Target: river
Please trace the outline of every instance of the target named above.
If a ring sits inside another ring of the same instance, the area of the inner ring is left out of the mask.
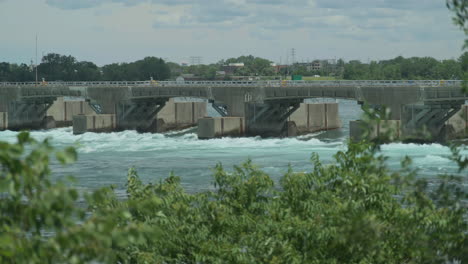
[[[332,162],[334,153],[344,149],[349,131],[348,121],[358,119],[362,113],[356,102],[342,100],[340,104],[340,114],[343,124],[343,129],[316,133],[295,138],[272,139],[250,138],[227,138],[207,140],[197,140],[196,128],[183,131],[161,134],[139,133],[132,131],[99,134],[95,133],[87,133],[80,135],[72,135],[72,128],[62,128],[32,132],[32,137],[41,140],[49,136],[53,145],[58,148],[74,145],[78,146],[79,158],[75,164],[64,167],[52,162],[53,176],[58,179],[72,174],[77,180],[76,187],[83,189],[91,189],[112,184],[116,186],[116,190],[119,195],[124,195],[127,169],[134,166],[144,182],[156,182],[166,177],[172,172],[181,177],[183,186],[190,192],[209,189],[212,183],[212,169],[219,161],[227,170],[232,170],[233,165],[240,164],[249,158],[257,165],[277,180],[287,171],[289,163],[297,171],[307,171],[311,169],[310,157],[313,152],[317,152],[324,162]],[[398,169],[401,159],[407,155],[413,159],[414,166],[419,169],[419,176],[432,180],[442,173],[457,173],[458,166],[448,158],[451,153],[448,147],[437,144],[412,144],[394,143],[382,146],[383,154],[389,157],[388,164],[391,169]],[[15,142],[17,132],[0,131],[0,141]],[[463,154],[468,155],[466,149]]]

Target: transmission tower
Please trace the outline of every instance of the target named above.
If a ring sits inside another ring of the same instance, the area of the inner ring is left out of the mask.
[[[190,64],[193,65],[200,65],[202,62],[202,57],[200,56],[191,56],[190,59]]]
[[[295,62],[296,50],[297,49],[293,48],[291,50],[291,60],[292,60],[291,64],[294,65]]]

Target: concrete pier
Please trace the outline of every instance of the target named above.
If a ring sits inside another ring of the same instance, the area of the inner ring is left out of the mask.
[[[448,102],[430,102],[404,105],[401,112],[402,130],[402,134],[406,140],[411,141],[434,142],[443,142],[447,140],[446,125],[448,121],[460,111],[463,105],[457,101],[452,101]]]
[[[198,139],[206,139],[226,137],[240,137],[244,136],[245,132],[245,121],[243,117],[206,117],[198,120]]]
[[[101,114],[99,115],[79,115],[73,116],[73,134],[82,134],[88,132],[110,132],[115,131],[116,127],[116,118],[114,114]]]
[[[156,116],[157,124],[154,132],[158,132],[159,133],[174,130],[179,130],[191,127],[196,126],[199,119],[207,116],[207,102],[176,102],[171,98]]]
[[[102,132],[128,130],[136,130],[140,132],[153,132],[160,133],[168,131],[185,129],[186,128],[196,126],[198,119],[206,116],[207,102],[176,102],[172,99],[170,99],[154,114],[148,114],[148,110],[144,113],[139,113],[143,111],[138,109],[139,104],[135,104],[131,111],[120,111],[120,120],[117,115],[112,115],[115,121],[107,120],[107,115],[98,115],[101,121],[106,119],[105,125],[96,127],[92,126],[89,120],[96,113],[86,114],[88,125],[84,125],[83,117],[80,114],[78,119],[73,118],[74,133],[79,134],[87,131],[98,132]],[[76,107],[80,105],[71,105],[71,107]],[[62,113],[58,111],[60,116]]]
[[[249,125],[246,124],[245,118],[241,117],[228,117],[206,118],[200,119],[198,123],[198,138],[203,139],[221,137],[225,137],[254,136],[258,135],[268,137],[288,137],[300,135],[323,130],[336,129],[341,127],[341,121],[338,114],[338,103],[322,103],[314,104],[298,103],[295,108],[286,106],[282,107],[267,105],[262,105],[246,104],[246,112],[249,116]],[[277,114],[272,116],[271,112]]]
[[[2,130],[6,130],[8,127],[8,113],[4,112],[0,112],[0,131]]]
[[[8,114],[8,129],[13,131],[28,130],[32,130],[43,129],[49,126],[54,126],[50,122],[50,120],[47,120],[45,113],[54,100],[50,99],[45,99],[43,100],[39,100],[32,102],[26,101],[28,100],[10,102],[12,103],[9,105]]]
[[[46,115],[49,117],[52,117],[55,122],[55,127],[61,127],[72,126],[73,122],[73,116],[78,115],[94,115],[96,114],[92,108],[90,107],[89,103],[83,100],[77,101],[79,100],[66,100],[62,97],[59,97],[51,106],[48,110]]]
[[[324,130],[335,129],[341,127],[341,122],[339,118],[338,107],[338,103],[325,103],[309,104],[291,101],[283,101],[285,102],[246,103],[246,135],[251,136],[274,137],[283,137],[294,136]]]
[[[350,139],[357,141],[362,140],[367,133],[367,139],[372,140],[383,137],[387,140],[395,141],[431,142],[436,141],[443,142],[448,140],[459,139],[468,137],[468,105],[463,105],[460,110],[454,114],[446,121],[440,125],[440,129],[435,133],[423,125],[407,124],[408,120],[391,120],[381,121],[377,124],[373,124],[371,128],[361,120],[354,121],[350,121]],[[437,115],[436,110],[434,114]],[[410,127],[408,127],[409,125],[414,125]]]
[[[467,138],[468,136],[468,105],[463,105],[460,111],[447,121],[445,135],[446,133],[447,138],[452,139],[456,139]]]
[[[314,132],[333,129],[337,129],[341,127],[341,121],[339,117],[339,107],[338,103],[315,103],[313,104],[301,103],[299,108],[294,112],[293,112],[288,120],[294,122],[297,129],[297,135],[301,135]]]

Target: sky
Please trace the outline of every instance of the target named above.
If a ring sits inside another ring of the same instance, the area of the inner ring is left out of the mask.
[[[178,63],[190,62],[190,57],[201,57],[202,63],[213,63],[223,59],[249,54],[269,59],[277,63],[289,63],[293,60],[292,49],[295,50],[294,61],[309,61],[315,59],[358,59],[363,61],[387,59],[396,57],[429,56],[439,59],[459,58],[464,38],[464,33],[452,23],[450,11],[445,7],[445,0],[196,0],[0,0],[0,61],[19,63],[29,63],[36,58],[35,52],[36,34],[38,38],[38,57],[48,53],[71,55],[81,61],[91,61],[101,65],[118,62],[130,62],[149,56],[154,56]]]

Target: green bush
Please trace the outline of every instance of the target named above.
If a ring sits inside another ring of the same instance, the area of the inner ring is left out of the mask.
[[[215,191],[188,195],[180,188],[178,178],[172,176],[165,181],[155,185],[143,185],[138,179],[135,170],[130,170],[128,186],[128,202],[133,221],[149,224],[163,231],[162,237],[144,247],[134,248],[146,261],[174,263],[252,263],[442,263],[453,260],[468,261],[466,209],[461,203],[466,198],[456,177],[443,178],[438,189],[428,192],[426,182],[415,179],[415,172],[408,168],[410,161],[406,159],[400,172],[390,172],[385,164],[386,158],[378,154],[375,146],[363,143],[355,144],[349,143],[348,150],[335,154],[335,164],[323,165],[317,156],[312,156],[313,170],[307,173],[296,173],[290,170],[281,180],[277,187],[271,178],[248,161],[235,169],[233,173],[226,173],[220,164],[215,168],[214,179]],[[138,255],[134,255],[134,263],[141,263]]]
[[[0,143],[0,263],[86,263],[94,261],[114,263],[118,260],[124,260],[128,256],[120,254],[120,250],[136,245],[145,240],[145,236],[149,235],[152,229],[146,230],[144,225],[131,221],[132,217],[126,208],[122,206],[120,202],[115,202],[116,207],[112,207],[112,202],[116,201],[110,188],[100,190],[82,197],[77,190],[67,187],[67,182],[51,182],[49,164],[51,155],[54,151],[48,141],[38,142],[32,139],[28,133],[19,133],[17,144]],[[61,152],[55,152],[58,161],[64,164],[72,162],[76,159],[77,154],[74,148],[70,147]],[[78,207],[80,199],[85,199],[89,209]]]
[[[87,263],[95,261],[103,263],[445,263],[451,261],[468,262],[467,217],[466,197],[460,179],[452,176],[442,177],[437,188],[428,191],[427,183],[415,177],[416,172],[410,169],[410,159],[403,160],[401,171],[390,171],[385,164],[386,158],[380,154],[376,145],[364,143],[348,143],[347,150],[338,152],[332,164],[322,164],[316,154],[312,158],[313,169],[309,172],[294,172],[291,168],[277,184],[265,173],[257,168],[249,161],[234,168],[233,173],[226,172],[220,164],[214,168],[214,190],[192,194],[185,192],[180,185],[180,179],[174,175],[156,184],[143,184],[133,168],[128,171],[127,199],[117,200],[111,187],[85,195],[86,208],[77,207],[81,195],[63,182],[52,183],[49,179],[49,156],[53,151],[48,142],[37,143],[25,133],[21,133],[16,144],[0,143],[0,210],[0,263]],[[76,154],[72,147],[56,154],[59,161],[65,163],[75,160]]]

